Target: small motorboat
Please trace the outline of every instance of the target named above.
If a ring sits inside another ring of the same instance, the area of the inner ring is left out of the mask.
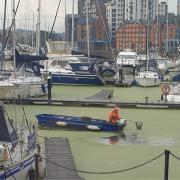
[[[61,115],[45,114],[40,114],[36,115],[38,122],[38,123],[41,127],[52,128],[58,128],[58,127],[62,128],[86,130],[97,131],[120,131],[124,129],[124,128],[127,124],[127,120],[123,119],[121,119],[115,124],[110,123],[105,120],[98,119],[94,119],[90,117],[78,117]]]

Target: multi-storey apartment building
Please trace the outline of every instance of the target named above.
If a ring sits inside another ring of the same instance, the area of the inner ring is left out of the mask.
[[[120,25],[116,33],[116,48],[118,51],[126,49],[132,49],[138,52],[145,52],[146,50],[146,24],[142,23],[144,22],[130,21],[126,21],[128,22],[124,22],[121,26]]]
[[[72,40],[72,14],[67,14],[65,18],[65,40],[69,42],[73,41]],[[76,13],[74,16],[74,42],[77,41],[77,26],[79,17]]]
[[[109,0],[105,3],[106,9],[106,17],[109,29],[109,35],[111,40],[114,41],[115,39],[115,35],[116,31],[121,23],[123,23],[124,19],[124,12],[125,14],[124,8],[125,0]]]
[[[154,20],[158,12],[158,4],[159,0],[109,0],[105,2],[106,8],[106,16],[109,28],[109,31],[110,37],[113,41],[115,38],[115,34],[120,24],[121,24],[125,21],[133,21],[146,20],[147,18],[147,6],[148,8],[148,16],[150,20]],[[148,2],[148,6],[147,4]]]
[[[177,0],[177,15],[180,16],[180,0]]]
[[[158,13],[160,16],[164,16],[167,15],[167,5],[166,1],[163,1],[159,3],[159,6]]]
[[[124,8],[125,14],[125,20],[134,21],[139,21],[140,19],[145,20],[146,20],[147,16],[147,6],[149,13],[148,14],[150,19],[153,20],[154,20],[157,14],[158,10],[158,0],[126,0],[125,3],[125,10]]]
[[[78,20],[77,33],[78,45],[82,51],[86,51],[87,49],[87,38],[89,38],[91,52],[99,50],[101,48],[103,48],[103,46],[107,46],[108,42],[107,41],[108,38],[107,37],[108,28],[106,18],[106,10],[104,2],[104,0],[91,0],[87,1],[83,0],[79,0],[78,2],[79,22]],[[89,37],[87,37],[87,17],[86,13],[88,10],[88,18],[89,20],[88,25],[89,33]],[[86,10],[87,6],[89,8]]]

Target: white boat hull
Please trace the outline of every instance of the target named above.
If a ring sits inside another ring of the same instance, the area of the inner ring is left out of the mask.
[[[14,88],[14,85],[10,83],[2,82],[1,80],[0,85],[0,98],[2,98],[7,97],[5,96],[9,93],[8,92],[12,91],[10,90]]]
[[[167,95],[167,101],[170,102],[176,103],[180,103],[180,95]]]
[[[9,98],[15,98],[19,96],[17,95],[20,95],[22,99],[23,98],[34,97],[42,96],[47,94],[47,85],[43,85],[40,83],[29,83],[31,84],[27,83],[23,83],[25,84],[15,84],[14,88],[12,88],[12,90],[7,93],[6,97]]]
[[[150,71],[141,71],[143,72],[139,72],[138,76],[135,76],[135,80],[137,85],[139,86],[146,87],[150,87],[159,86],[161,81],[161,80],[158,75],[158,73]]]
[[[161,81],[159,78],[149,78],[137,77],[136,79],[136,83],[138,86],[147,87],[152,87],[159,86]]]
[[[28,172],[32,167],[35,168],[35,160],[34,156],[30,156],[32,157],[29,157],[20,162],[19,162],[16,164],[11,164],[13,165],[8,167],[8,171],[0,171],[0,180],[9,180],[20,179],[18,180],[28,179]]]

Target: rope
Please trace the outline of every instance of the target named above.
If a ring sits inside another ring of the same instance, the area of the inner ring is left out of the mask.
[[[180,160],[180,157],[177,156],[170,152],[171,155],[178,160]]]
[[[150,160],[138,165],[125,169],[119,170],[114,171],[102,172],[88,171],[80,170],[69,168],[60,164],[53,162],[47,159],[46,158],[47,162],[48,162],[62,168],[72,171],[80,172],[80,173],[95,174],[110,174],[119,173],[135,169],[145,165],[159,158],[163,155],[164,155],[164,152],[159,155]]]
[[[7,36],[5,40],[5,44],[4,47],[6,47],[8,39],[9,39],[10,34],[14,21],[14,19],[13,19],[10,26]],[[17,12],[20,4],[20,0],[19,0],[17,6],[15,10],[15,16]]]
[[[53,23],[51,31],[49,35],[48,39],[50,39],[53,31],[56,20],[59,9],[61,1],[62,0],[60,0],[58,5],[55,17]]]

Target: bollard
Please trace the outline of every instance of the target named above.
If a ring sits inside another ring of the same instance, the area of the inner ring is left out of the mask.
[[[145,102],[148,103],[148,101],[149,97],[147,95],[145,98]]]
[[[165,151],[165,161],[164,174],[164,180],[168,180],[169,170],[169,157],[170,151],[166,150]]]
[[[161,101],[163,101],[163,94],[161,94]]]
[[[51,74],[49,74],[48,79],[48,104],[51,104],[51,85],[52,87],[51,82],[52,84],[51,78]]]

